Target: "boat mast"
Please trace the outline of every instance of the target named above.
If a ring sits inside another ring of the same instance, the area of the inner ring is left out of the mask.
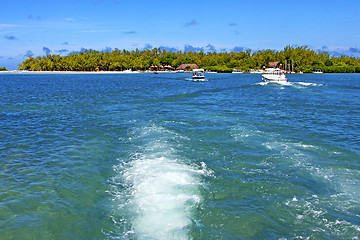
[[[290,61],[292,60],[289,60],[289,72],[291,72],[291,62]]]

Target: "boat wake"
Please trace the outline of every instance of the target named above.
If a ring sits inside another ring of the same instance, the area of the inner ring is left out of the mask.
[[[267,85],[285,85],[289,86],[293,84],[290,82],[284,81],[272,82],[266,81],[268,82],[260,82],[255,84],[258,85],[264,85],[262,86]]]
[[[358,187],[360,183],[359,177],[360,173],[359,169],[349,167],[338,163],[334,164],[329,164],[334,161],[328,158],[338,159],[337,155],[347,155],[340,150],[326,145],[315,145],[307,143],[291,141],[271,132],[264,132],[251,125],[249,126],[238,126],[232,130],[232,135],[234,139],[249,147],[256,148],[258,152],[263,151],[266,156],[259,166],[256,166],[254,171],[267,171],[271,168],[271,172],[279,171],[277,175],[292,180],[290,181],[293,186],[307,186],[307,194],[299,193],[299,195],[293,195],[283,202],[273,203],[272,209],[281,209],[282,215],[290,219],[289,225],[292,229],[299,225],[303,225],[304,229],[309,228],[314,231],[325,232],[346,238],[345,236],[360,232],[360,225],[358,225],[360,201],[360,192]],[[355,216],[352,218],[343,218],[342,214],[349,214]],[[310,181],[312,185],[307,185]]]
[[[312,83],[308,82],[292,82],[295,84],[305,86],[323,86],[323,84]]]
[[[121,234],[124,239],[132,238],[141,239],[189,239],[188,230],[192,223],[194,209],[201,201],[199,190],[201,183],[201,176],[206,174],[206,167],[204,163],[200,166],[186,164],[177,153],[175,147],[180,143],[176,140],[183,137],[161,127],[152,126],[143,128],[139,131],[135,131],[135,136],[131,142],[139,146],[139,151],[133,155],[129,162],[122,161],[121,165],[114,167],[118,174],[114,181],[117,186],[114,201],[117,201],[119,209],[113,218],[116,219],[122,218],[126,226],[122,226]],[[119,226],[119,220],[115,221]]]
[[[201,82],[205,82],[209,80],[205,79],[199,79],[185,78],[186,81]]]
[[[263,86],[268,85],[276,85],[287,86],[300,87],[317,86],[315,87],[322,86],[324,85],[322,84],[313,83],[307,82],[285,82],[287,81],[279,82],[263,82],[263,81],[255,84],[255,85],[259,85]]]

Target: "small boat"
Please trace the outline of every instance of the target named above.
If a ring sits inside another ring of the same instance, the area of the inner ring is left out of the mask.
[[[264,70],[255,70],[251,69],[250,72],[252,74],[260,74],[264,73]]]
[[[270,69],[266,69],[266,73],[262,75],[262,79],[264,82],[279,83],[286,83],[287,81],[286,75],[278,68],[272,69],[268,68]]]
[[[243,71],[237,69],[233,69],[232,73],[243,73]]]
[[[205,77],[203,73],[204,73],[204,69],[193,69],[193,74],[192,79],[195,80],[201,80],[205,79]]]
[[[311,73],[318,74],[322,74],[323,72],[319,69],[316,70]]]

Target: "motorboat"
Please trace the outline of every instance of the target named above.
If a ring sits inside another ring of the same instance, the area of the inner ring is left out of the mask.
[[[322,74],[323,72],[319,69],[316,70],[311,73],[318,74]]]
[[[287,80],[286,76],[283,71],[282,71],[278,68],[269,68],[265,70],[265,74],[262,75],[262,80],[265,82],[282,83],[287,82]]]
[[[243,71],[237,69],[233,69],[232,73],[243,73]]]
[[[205,79],[204,73],[204,69],[193,69],[193,74],[192,79],[195,80],[201,80]]]

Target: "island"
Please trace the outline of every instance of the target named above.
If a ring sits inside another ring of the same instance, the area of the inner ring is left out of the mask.
[[[37,57],[30,56],[19,64],[19,70],[40,71],[83,71],[87,72],[106,71],[122,71],[131,69],[133,71],[153,71],[164,70],[169,71],[177,68],[183,64],[192,64],[209,71],[224,73],[231,73],[235,69],[244,72],[250,72],[254,69],[261,69],[273,62],[277,63],[280,68],[290,72],[309,73],[319,69],[325,73],[360,73],[360,59],[348,56],[331,56],[327,51],[315,51],[305,46],[294,46],[288,45],[282,51],[269,50],[263,50],[253,51],[249,49],[244,51],[236,52],[184,52],[180,51],[176,52],[168,51],[158,48],[140,50],[138,49],[132,51],[115,49],[108,52],[92,50],[86,50],[76,53],[72,53],[66,56],[54,55],[37,56]]]

